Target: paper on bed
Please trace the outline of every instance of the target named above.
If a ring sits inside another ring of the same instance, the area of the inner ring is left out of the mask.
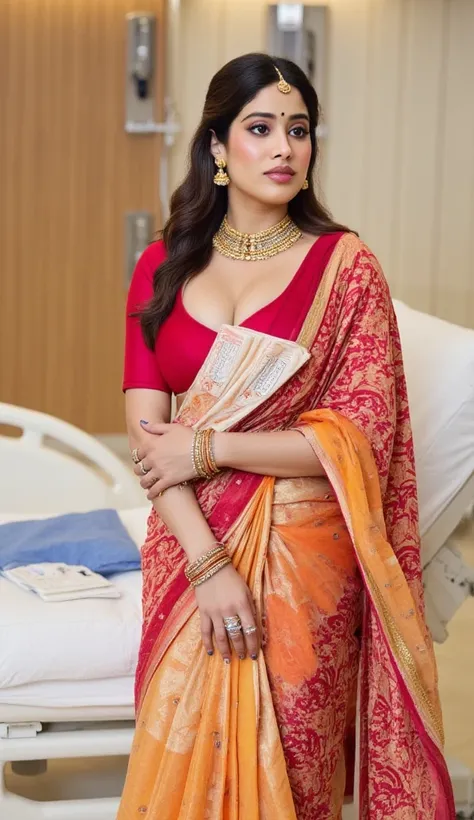
[[[211,426],[217,430],[224,430],[234,425],[276,392],[309,360],[311,354],[299,344],[244,328],[224,325],[219,332],[209,354],[189,390],[175,420],[197,429]]]
[[[36,593],[46,602],[76,600],[86,598],[116,598],[120,597],[120,593],[116,587],[102,576],[82,566],[72,566],[61,563],[38,563],[3,571],[3,575],[9,580],[27,591]]]

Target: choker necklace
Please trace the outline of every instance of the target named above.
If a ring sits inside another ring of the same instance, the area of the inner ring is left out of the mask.
[[[226,216],[217,232],[213,238],[213,246],[221,255],[235,260],[260,261],[270,258],[290,248],[302,236],[302,232],[287,214],[284,219],[276,225],[270,228],[254,234],[246,234],[233,229],[229,224]]]

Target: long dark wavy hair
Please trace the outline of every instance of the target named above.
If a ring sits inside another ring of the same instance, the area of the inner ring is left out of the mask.
[[[221,144],[226,144],[230,126],[243,108],[264,88],[277,82],[276,65],[288,83],[298,89],[309,113],[312,154],[308,173],[309,189],[298,193],[289,203],[288,212],[301,231],[316,235],[349,230],[343,226],[335,223],[328,212],[318,200],[313,187],[312,174],[317,158],[316,128],[319,120],[319,105],[316,92],[303,71],[291,61],[261,53],[250,53],[232,60],[219,70],[210,83],[201,120],[190,145],[189,170],[183,182],[176,190],[171,198],[170,215],[162,233],[167,257],[154,274],[154,296],[140,313],[143,335],[148,346],[154,350],[157,331],[172,310],[178,290],[184,282],[204,269],[210,261],[213,249],[212,240],[226,214],[228,201],[227,188],[214,185],[215,164],[210,150],[212,130]]]

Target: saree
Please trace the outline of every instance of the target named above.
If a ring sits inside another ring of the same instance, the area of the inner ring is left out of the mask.
[[[424,617],[414,457],[400,343],[388,287],[376,259],[357,237],[347,234],[329,242],[285,337],[309,354],[292,370],[283,354],[257,383],[248,378],[249,357],[236,364],[219,335],[176,420],[197,427],[202,423],[237,432],[299,430],[325,469],[325,478],[277,479],[229,470],[195,486],[197,498],[217,540],[225,542],[234,565],[252,591],[263,645],[257,661],[234,657],[228,666],[217,652],[210,658],[201,643],[199,619],[194,594],[184,578],[186,559],[182,549],[154,511],[150,515],[147,539],[142,552],[144,622],[136,681],[137,726],[118,820],[144,817],[163,820],[339,820],[345,795],[355,793],[360,820],[452,820],[455,816],[452,789],[443,756],[443,732],[433,648]],[[216,398],[213,380],[218,369],[230,371],[232,387]],[[220,367],[209,368],[218,347]]]

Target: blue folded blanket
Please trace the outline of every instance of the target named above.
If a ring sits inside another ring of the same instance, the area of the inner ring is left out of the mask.
[[[0,525],[0,571],[34,563],[53,562],[61,562],[71,565],[83,565],[102,575],[140,569],[140,552],[121,521],[116,511],[112,509],[104,509],[95,511],[63,515],[42,520],[31,520],[15,522]]]

